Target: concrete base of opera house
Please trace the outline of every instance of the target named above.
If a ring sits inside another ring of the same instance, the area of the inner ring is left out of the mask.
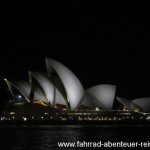
[[[96,124],[101,125],[105,124],[110,125],[130,125],[134,124],[138,125],[143,124],[150,124],[150,115],[145,113],[126,110],[82,110],[70,111],[57,109],[44,106],[40,104],[27,104],[15,105],[9,104],[7,105],[6,105],[2,112],[0,116],[0,124],[17,125],[40,125],[44,124],[51,125],[51,124],[66,125],[72,124],[76,125],[84,124],[82,125],[92,124]]]

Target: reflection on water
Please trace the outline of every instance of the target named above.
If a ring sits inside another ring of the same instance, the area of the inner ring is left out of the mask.
[[[107,126],[102,125],[102,126],[98,125],[88,126],[72,125],[64,126],[53,125],[49,126],[37,126],[39,127],[30,126],[14,127],[16,126],[8,127],[0,127],[0,150],[6,149],[11,150],[32,150],[30,149],[40,150],[61,149],[57,147],[57,142],[61,142],[61,141],[65,142],[84,141],[90,142],[91,141],[109,141],[107,140],[114,141],[121,141],[119,140],[128,141],[146,141],[150,140],[150,126],[129,126],[131,127],[123,126]]]

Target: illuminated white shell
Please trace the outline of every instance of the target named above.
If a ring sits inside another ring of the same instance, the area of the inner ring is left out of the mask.
[[[128,99],[120,97],[116,97],[116,98],[126,109],[130,110],[131,108],[131,104],[132,102]]]
[[[33,72],[29,72],[29,74],[33,76],[39,84],[44,92],[46,97],[47,97],[47,102],[51,102],[49,103],[53,104],[54,92],[54,86],[53,85],[47,77],[39,73]]]
[[[67,95],[67,100],[70,104],[70,109],[73,110],[75,109],[81,100],[83,96],[84,92],[84,91],[83,87],[78,79],[67,67],[56,61],[52,59],[46,59],[46,62],[48,73],[51,73],[51,70],[54,69],[58,75],[61,80],[64,87],[66,91]]]
[[[99,101],[100,105],[102,105],[103,108],[104,106],[104,109],[112,109],[114,101],[116,90],[116,86],[112,85],[104,84],[100,85],[98,85],[90,88],[86,90],[87,93],[95,98]]]
[[[31,86],[28,82],[17,82],[19,83],[15,83],[14,85],[17,89],[17,90],[21,92],[24,97],[25,95],[25,98],[29,101],[30,101],[29,94],[30,96]],[[47,99],[43,92],[37,87],[34,89],[34,100],[41,100],[47,102]]]
[[[53,107],[54,102],[56,104],[59,104],[66,105],[65,100],[57,88],[53,84],[50,80],[49,78],[42,74],[34,72],[30,72],[31,75],[37,80],[44,92],[46,97],[47,97],[48,101],[49,102],[50,102]]]
[[[143,112],[150,112],[150,97],[145,97],[143,98],[139,98],[132,101],[141,108]]]

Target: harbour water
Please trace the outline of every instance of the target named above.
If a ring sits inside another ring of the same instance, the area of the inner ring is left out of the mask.
[[[143,126],[141,125],[137,126],[131,125],[133,126],[117,125],[45,125],[41,126],[0,126],[0,150],[51,150],[64,149],[66,148],[62,148],[58,147],[58,142],[76,142],[78,141],[95,142],[104,141],[102,142],[109,141],[116,142],[120,141],[129,142],[148,142],[150,139],[150,127],[149,125]],[[67,148],[67,149],[76,150],[77,148]],[[87,149],[85,148],[79,148],[77,149]],[[103,149],[110,149],[108,148],[100,148]],[[90,149],[94,149],[96,148],[92,148]]]

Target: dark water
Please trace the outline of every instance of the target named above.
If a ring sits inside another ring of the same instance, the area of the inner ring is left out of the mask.
[[[0,127],[0,150],[45,150],[66,149],[64,148],[59,148],[57,142],[62,142],[60,141],[66,142],[85,141],[90,142],[95,141],[93,142],[100,141],[109,141],[107,140],[114,141],[146,141],[150,140],[150,126],[129,126],[131,127],[123,126],[110,126],[112,125],[107,126],[102,125],[102,126],[98,125],[86,126],[74,125],[62,126],[54,125],[48,126],[40,126],[36,127],[32,126],[31,127],[27,126],[17,127],[13,126],[9,127]],[[72,150],[78,148],[67,148]],[[107,149],[113,149],[111,148],[104,148]],[[84,148],[82,149],[86,149],[88,148]],[[90,148],[93,149],[95,148]],[[101,149],[103,148],[98,148]],[[138,148],[133,148],[136,149]]]

